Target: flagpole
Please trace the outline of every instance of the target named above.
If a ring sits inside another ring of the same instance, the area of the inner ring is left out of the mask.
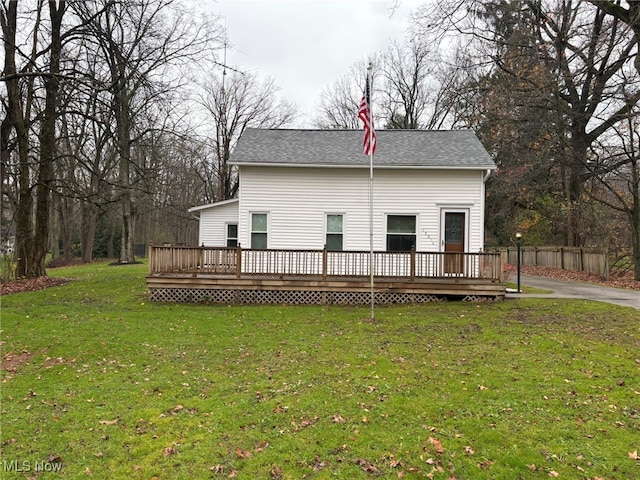
[[[370,279],[370,294],[371,316],[371,320],[374,320],[375,316],[375,301],[374,278],[374,265],[373,242],[373,148],[370,148],[369,155],[369,225],[370,247],[369,263]],[[371,92],[373,88],[372,81],[372,64],[370,61],[367,71],[367,80],[370,86],[369,101],[369,108],[371,127],[369,130],[369,145],[373,147],[373,118],[370,98],[371,100]]]

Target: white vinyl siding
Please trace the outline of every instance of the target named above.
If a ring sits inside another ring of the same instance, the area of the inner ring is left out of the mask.
[[[250,212],[269,211],[269,249],[322,249],[326,241],[326,212],[344,212],[349,221],[344,227],[343,250],[369,250],[369,169],[241,166],[240,173],[239,241],[243,245],[250,245]],[[483,210],[484,200],[483,171],[475,170],[381,169],[374,169],[374,199],[373,204],[374,250],[386,250],[386,215],[406,215],[408,211],[416,213],[416,251],[441,251],[440,225],[442,208],[460,208],[469,211],[468,247],[470,252],[478,252],[483,246]]]
[[[214,204],[199,211],[200,220],[199,223],[199,245],[219,247],[227,246],[227,225],[233,223],[238,224],[238,207],[239,205],[237,201],[230,202],[223,202],[218,205]]]

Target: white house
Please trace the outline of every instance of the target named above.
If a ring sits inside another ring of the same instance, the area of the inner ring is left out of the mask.
[[[239,193],[236,199],[194,207],[189,210],[200,217],[199,244],[207,246],[237,246],[254,249],[296,249],[366,251],[370,248],[370,217],[373,224],[373,249],[379,251],[407,251],[414,247],[416,251],[435,252],[478,252],[483,250],[485,194],[485,181],[496,165],[472,131],[381,130],[376,132],[377,150],[374,158],[372,217],[370,211],[369,157],[362,153],[363,132],[359,130],[250,129],[245,130],[232,155],[230,163],[238,167]]]

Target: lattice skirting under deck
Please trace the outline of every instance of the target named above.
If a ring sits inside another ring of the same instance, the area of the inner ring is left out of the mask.
[[[185,288],[149,288],[149,300],[176,303],[244,304],[316,304],[365,305],[370,303],[370,292],[329,291],[259,290],[213,289]],[[432,294],[376,292],[375,297],[375,304],[412,304],[445,301],[446,297]],[[469,295],[461,299],[467,301],[476,301],[487,300],[491,298],[472,295]]]

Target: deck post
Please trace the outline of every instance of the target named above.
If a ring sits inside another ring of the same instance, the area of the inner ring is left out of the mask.
[[[415,246],[414,244],[411,248],[410,255],[410,276],[411,280],[415,280],[416,268],[416,255]]]
[[[148,260],[149,258],[148,265],[148,274],[151,275],[153,274],[153,270],[154,264],[153,254],[154,248],[152,243],[149,243],[148,248]]]
[[[328,256],[326,244],[323,246],[322,257],[322,278],[326,280],[327,274],[327,272]]]
[[[241,245],[239,242],[236,248],[236,277],[239,278],[241,277],[242,267],[242,250]]]

